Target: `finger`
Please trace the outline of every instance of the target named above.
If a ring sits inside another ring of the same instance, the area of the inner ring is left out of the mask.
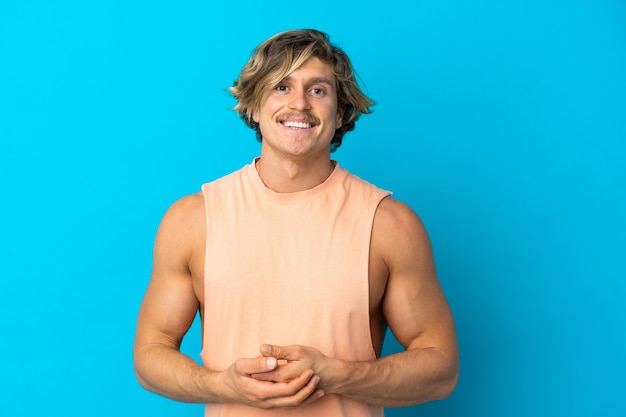
[[[265,401],[280,401],[286,398],[291,398],[295,396],[313,382],[317,385],[319,377],[314,379],[315,376],[312,370],[306,370],[305,372],[288,382],[282,382],[266,381],[254,378],[253,374],[247,378],[249,387],[251,392],[256,392],[259,399],[263,399]]]
[[[235,368],[238,373],[244,375],[250,375],[258,373],[263,373],[270,372],[276,369],[278,362],[275,357],[265,357],[261,356],[256,358],[246,358],[238,360],[235,365]]]
[[[266,357],[274,357],[278,359],[294,359],[290,356],[295,352],[295,346],[280,346],[268,344],[262,344],[260,350],[262,355]]]
[[[306,373],[301,377],[308,377],[306,384],[292,394],[274,398],[266,403],[272,407],[283,408],[291,408],[300,406],[315,401],[323,396],[324,392],[321,390],[317,390],[316,388],[320,380],[319,376],[310,376]],[[299,376],[297,386],[301,384],[301,378]],[[295,384],[297,380],[293,380],[289,385]]]
[[[293,396],[292,400],[296,403],[297,406],[302,406],[313,402],[324,396],[324,392],[322,389],[318,389],[317,387],[320,381],[320,377],[316,375],[317,376],[312,377],[306,386]]]
[[[321,389],[316,389],[308,398],[299,405],[302,406],[306,406],[318,400],[324,396],[325,392]]]
[[[288,382],[300,376],[308,368],[298,361],[287,362],[279,361],[278,366],[273,371],[261,373],[251,374],[250,376],[258,380],[277,382]]]

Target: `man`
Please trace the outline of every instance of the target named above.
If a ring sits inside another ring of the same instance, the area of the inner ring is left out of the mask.
[[[330,44],[326,34],[312,30],[282,32],[261,44],[254,52],[230,91],[237,100],[236,110],[261,140],[261,156],[248,166],[202,187],[202,192],[182,198],[171,207],[162,220],[155,242],[153,273],[139,313],[134,350],[135,369],[138,379],[146,389],[179,401],[205,403],[207,416],[383,416],[383,408],[409,405],[446,397],[454,388],[458,374],[458,354],[452,315],[437,279],[430,243],[423,225],[412,210],[383,191],[340,168],[330,157],[361,114],[369,113],[372,102],[359,90],[351,64],[344,52]],[[202,367],[179,351],[181,341],[199,310],[203,321]],[[406,351],[380,358],[387,325]]]

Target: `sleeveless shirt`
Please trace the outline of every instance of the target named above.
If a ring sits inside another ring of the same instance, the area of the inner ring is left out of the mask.
[[[376,360],[370,332],[368,271],[371,230],[375,212],[381,200],[391,194],[368,183],[335,164],[332,174],[321,184],[308,190],[292,193],[276,193],[264,185],[253,163],[233,173],[202,186],[206,209],[207,231],[204,288],[205,301],[201,358],[205,367],[214,370],[225,370],[239,358],[259,356],[260,344],[289,345],[296,344],[315,347],[327,356],[349,361]],[[307,406],[288,410],[264,410],[236,404],[206,404],[205,416],[252,417],[282,416],[305,417],[361,417],[384,416],[382,407],[370,405],[337,395],[329,394]]]

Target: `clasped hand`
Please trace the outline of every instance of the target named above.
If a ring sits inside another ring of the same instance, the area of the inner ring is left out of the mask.
[[[328,358],[317,349],[298,345],[287,346],[261,345],[261,356],[254,358],[247,358],[236,361],[224,374],[224,385],[229,391],[227,396],[230,400],[247,405],[265,409],[276,408],[291,408],[306,405],[322,397],[324,393],[322,387],[320,374],[326,367]]]

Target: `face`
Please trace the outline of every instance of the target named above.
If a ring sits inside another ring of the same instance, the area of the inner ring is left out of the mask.
[[[338,108],[335,78],[330,65],[323,62],[316,57],[311,57],[277,85],[265,92],[260,107],[253,115],[253,120],[259,124],[262,136],[262,155],[273,153],[277,155],[297,158],[312,157],[329,158],[331,141],[337,128],[341,127],[342,113]]]

